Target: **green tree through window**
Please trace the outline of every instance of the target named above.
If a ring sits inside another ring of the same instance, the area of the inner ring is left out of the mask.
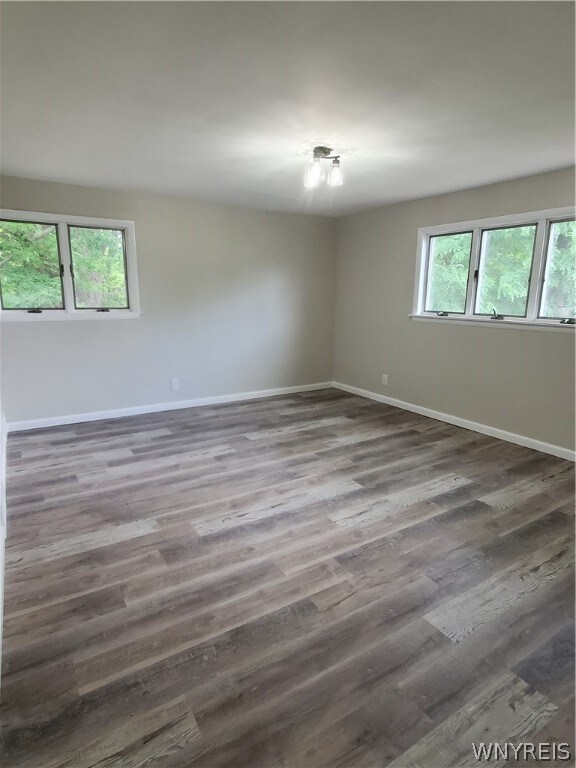
[[[423,227],[418,230],[419,269],[415,291],[415,316],[436,314],[451,318],[503,321],[502,325],[528,324],[551,325],[562,322],[564,327],[576,324],[576,227],[573,206],[490,218],[456,224]]]
[[[3,309],[32,309],[36,308],[59,309],[63,308],[63,301],[56,225],[2,220],[0,224],[0,284]]]
[[[526,311],[536,229],[536,225],[488,230],[482,233],[482,247],[479,271],[479,284],[475,311],[480,314],[491,314],[495,309],[497,314],[508,316],[525,316]]]
[[[461,233],[442,236],[435,236],[430,238],[430,261],[428,273],[428,281],[426,305],[426,311],[463,313],[465,309],[472,238],[472,232]]]
[[[548,243],[546,267],[543,293],[540,316],[547,318],[561,318],[576,317],[576,223],[572,221],[564,221],[551,224]]]
[[[71,254],[74,274],[75,307],[80,308],[128,308],[128,301],[126,283],[124,245],[124,236],[122,230],[71,226],[69,229]]]
[[[126,232],[124,227],[73,225],[65,223],[24,221],[23,220],[0,219],[0,293],[3,310],[95,310],[130,310],[128,291],[128,270]]]

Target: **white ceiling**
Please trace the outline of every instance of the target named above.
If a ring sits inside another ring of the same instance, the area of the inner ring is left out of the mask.
[[[572,2],[218,2],[2,3],[2,9],[2,165],[4,174],[113,188],[151,191],[261,209],[335,215],[574,165],[574,7]],[[303,190],[304,151],[320,142],[341,151],[345,185],[338,189]]]

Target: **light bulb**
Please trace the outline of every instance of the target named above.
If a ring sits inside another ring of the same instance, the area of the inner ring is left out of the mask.
[[[307,188],[317,188],[322,180],[324,179],[324,171],[319,159],[314,159],[306,169],[305,173],[304,186]]]
[[[330,169],[327,181],[327,184],[332,187],[337,187],[342,186],[343,182],[343,177],[341,169],[339,164],[339,160],[335,159]]]

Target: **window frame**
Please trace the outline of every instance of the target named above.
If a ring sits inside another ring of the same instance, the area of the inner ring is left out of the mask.
[[[98,227],[73,224],[74,225],[67,224],[68,245],[70,253],[73,293],[74,309],[77,311],[88,311],[97,310],[97,307],[82,307],[78,306],[78,301],[74,270],[74,259],[72,243],[72,228],[79,229],[96,229],[110,231],[121,232],[122,236],[122,261],[125,280],[127,307],[108,307],[109,311],[130,309],[130,293],[128,289],[128,274],[126,233],[125,229],[118,227]]]
[[[426,256],[426,269],[424,279],[423,310],[427,313],[437,314],[435,310],[426,310],[426,306],[429,292],[430,282],[430,277],[429,268],[431,253],[430,242],[436,237],[440,237],[443,235],[431,234],[428,238],[428,244]],[[452,312],[452,314],[458,317],[462,317],[465,315],[467,307],[467,300],[471,276],[469,269],[467,278],[465,299],[463,312]],[[470,247],[470,262],[472,257],[473,235],[473,230],[464,230],[463,232],[449,234],[471,234]]]
[[[409,316],[416,320],[453,324],[457,323],[504,328],[518,328],[567,332],[574,331],[575,326],[561,323],[559,318],[547,318],[539,317],[542,295],[543,281],[546,267],[547,249],[551,226],[555,222],[575,219],[576,207],[568,206],[560,208],[549,209],[419,228],[413,303],[413,311]],[[489,315],[474,314],[480,279],[479,273],[481,254],[482,231],[524,226],[536,225],[533,255],[528,288],[526,317],[510,316],[493,318]],[[431,237],[441,235],[459,234],[473,231],[465,310],[464,314],[447,312],[440,315],[435,311],[426,311],[425,306]]]
[[[541,315],[542,307],[544,296],[544,289],[543,289],[546,272],[548,264],[548,253],[552,229],[552,226],[557,223],[561,223],[564,221],[571,221],[570,217],[562,219],[555,218],[549,221],[545,235],[544,250],[544,256],[540,271],[538,278],[541,288],[537,301],[537,321],[543,321],[558,322],[563,318],[555,317],[545,317]]]
[[[141,313],[140,307],[136,252],[135,227],[133,221],[35,212],[20,210],[0,209],[0,219],[29,223],[39,223],[56,226],[56,231],[61,269],[61,276],[63,303],[63,309],[42,309],[36,312],[29,309],[1,309],[2,321],[35,322],[73,320],[112,319],[137,319]],[[124,240],[126,285],[128,298],[128,308],[121,309],[75,308],[75,292],[72,274],[72,263],[69,226],[122,230]]]
[[[4,312],[22,312],[53,311],[61,312],[64,308],[64,287],[63,283],[64,271],[61,255],[60,242],[60,233],[58,227],[55,223],[46,221],[24,222],[14,219],[9,219],[6,217],[1,217],[2,220],[10,223],[19,223],[38,224],[42,226],[47,226],[53,228],[56,240],[58,264],[58,275],[62,305],[61,307],[23,307],[3,308],[3,304],[2,287],[0,282],[0,308]]]
[[[474,277],[475,283],[473,287],[472,316],[476,318],[486,317],[491,318],[490,313],[477,311],[482,284],[483,279],[481,269],[484,257],[484,268],[486,261],[486,249],[488,246],[488,242],[484,240],[485,234],[505,230],[518,229],[528,227],[534,227],[534,237],[532,243],[532,249],[524,310],[523,315],[510,315],[504,316],[515,320],[528,318],[528,305],[533,276],[536,242],[538,231],[538,225],[535,221],[534,223],[508,225],[497,227],[481,227],[478,233],[479,241],[479,248],[477,268],[478,276]]]

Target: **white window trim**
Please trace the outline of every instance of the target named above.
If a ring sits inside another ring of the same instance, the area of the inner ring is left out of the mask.
[[[20,210],[0,209],[0,218],[26,222],[36,222],[57,225],[61,264],[64,266],[63,287],[64,309],[45,309],[40,313],[30,313],[26,310],[4,309],[1,313],[2,322],[24,322],[69,321],[135,319],[141,316],[136,254],[135,227],[133,221],[67,215],[61,214],[32,212]],[[97,228],[111,228],[123,230],[125,239],[127,284],[129,303],[129,309],[112,309],[106,312],[88,309],[76,309],[74,305],[72,280],[70,271],[71,259],[67,229],[68,225],[74,226],[79,225]]]
[[[574,325],[561,324],[557,319],[538,318],[539,302],[546,255],[547,239],[547,221],[573,218],[576,214],[576,208],[572,206],[559,208],[550,209],[420,228],[418,232],[418,241],[413,302],[413,310],[410,316],[413,320],[441,323],[528,330],[542,330],[573,333],[575,329]],[[526,318],[506,318],[499,320],[472,314],[476,290],[473,279],[474,270],[478,269],[480,256],[480,236],[483,229],[522,225],[536,223],[537,227]],[[434,312],[427,312],[424,308],[429,241],[432,236],[461,233],[472,230],[472,249],[470,263],[469,286],[464,314],[448,314],[448,316],[439,316]]]

